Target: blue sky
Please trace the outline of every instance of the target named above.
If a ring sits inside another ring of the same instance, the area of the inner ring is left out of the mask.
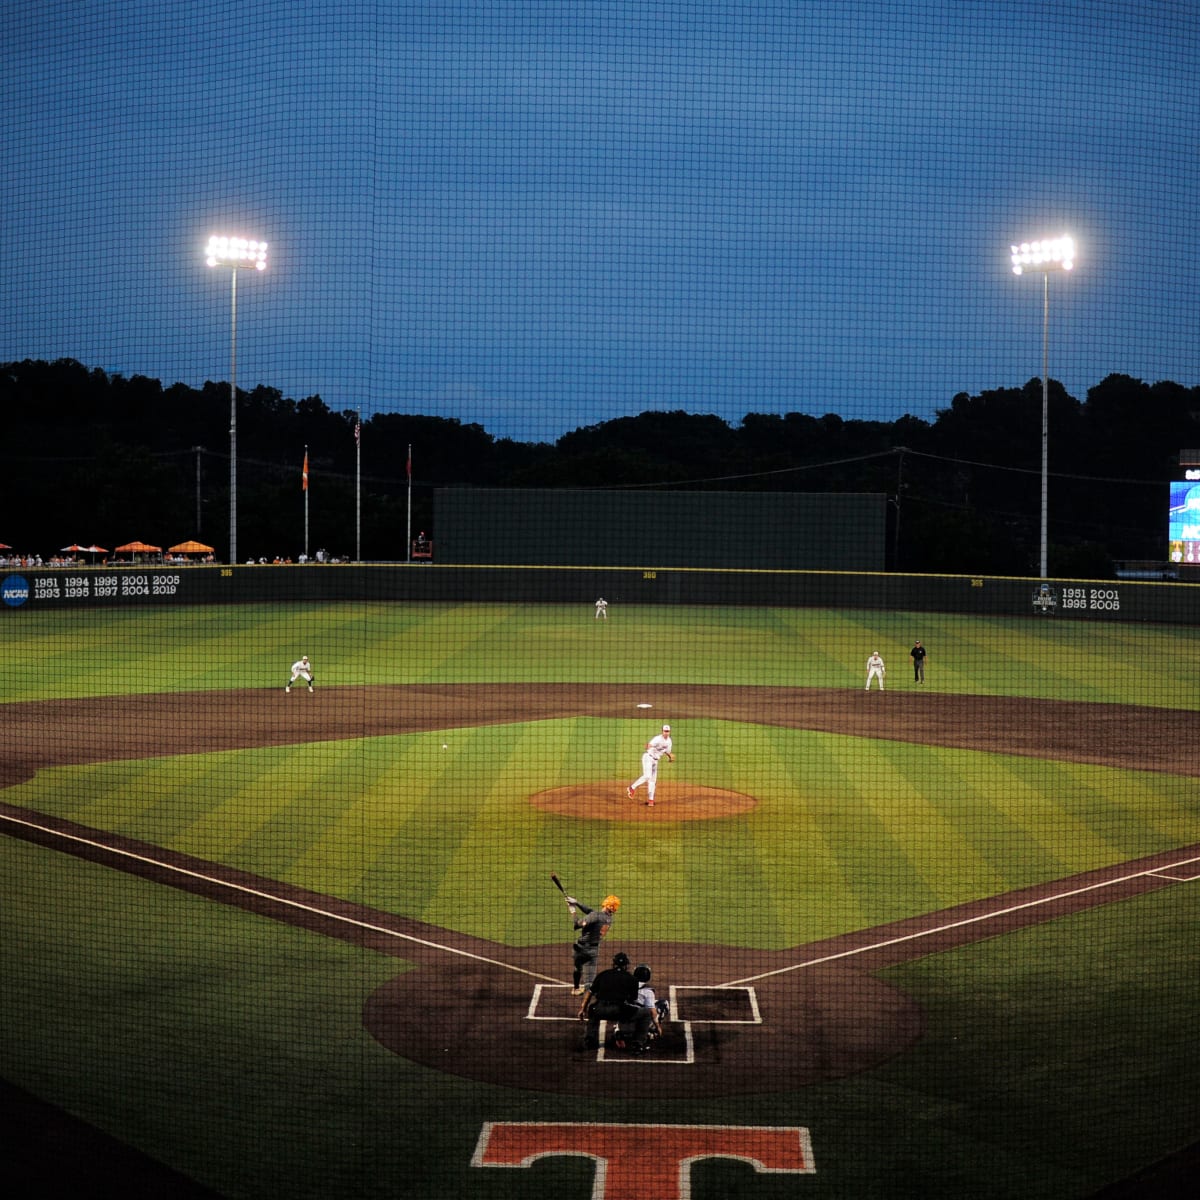
[[[1051,279],[1050,370],[1079,399],[1111,372],[1200,384],[1200,155],[1200,9],[1176,3],[843,0],[833,3],[402,0],[10,0],[0,15],[0,121],[8,158],[0,189],[7,230],[0,360],[69,357],[112,371],[196,384],[230,377],[230,277],[203,264],[210,232],[242,233],[271,243],[270,270],[238,277],[238,385],[272,385],[295,400],[318,393],[333,410],[420,412],[478,422],[494,434],[530,441],[649,408],[715,413],[735,425],[748,412],[836,412],[847,418],[931,417],[958,393],[1020,385],[1041,372],[1041,277],[1010,275],[1009,241],[1069,230],[1081,247],[1075,272]]]

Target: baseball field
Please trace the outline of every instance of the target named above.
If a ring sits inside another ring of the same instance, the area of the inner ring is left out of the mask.
[[[144,1196],[572,1198],[1061,1198],[1145,1194],[1110,1189],[1200,1141],[1200,838],[1197,628],[902,612],[613,604],[600,622],[587,596],[577,605],[433,604],[238,605],[7,614],[0,683],[1,1116],[10,1177],[87,1196],[98,1178]],[[571,985],[571,918],[550,874],[587,905],[621,897],[600,965],[620,949],[649,966],[673,1016],[647,1055],[583,1048]],[[654,809],[626,797],[647,739],[670,722],[676,761],[662,765]],[[866,659],[877,648],[887,664],[886,691],[865,691]],[[302,653],[312,659],[316,690],[283,688]],[[915,683],[907,655],[915,637],[929,649],[925,683]]]

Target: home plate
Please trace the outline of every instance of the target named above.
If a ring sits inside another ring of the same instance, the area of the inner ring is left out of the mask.
[[[648,709],[653,707],[653,705],[649,703],[638,703],[637,706],[640,709]]]

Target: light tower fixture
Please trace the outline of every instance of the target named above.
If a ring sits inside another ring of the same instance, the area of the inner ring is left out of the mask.
[[[1059,269],[1068,271],[1073,269],[1076,255],[1076,246],[1073,238],[1067,234],[1058,237],[1011,245],[1011,259],[1013,274],[1020,275],[1030,269],[1040,271]]]
[[[231,356],[230,379],[230,508],[229,563],[237,563],[237,395],[236,375],[237,353],[237,277],[239,269],[266,271],[268,244],[264,241],[235,236],[213,234],[209,239],[206,249],[206,262],[209,268],[224,267],[231,270]]]
[[[1048,280],[1051,271],[1069,272],[1074,268],[1077,254],[1077,247],[1073,237],[1067,234],[1011,245],[1010,261],[1013,274],[1020,276],[1028,272],[1041,272],[1043,277],[1043,318],[1041,472],[1040,541],[1040,578],[1047,579],[1048,531],[1048,331],[1049,323]]]

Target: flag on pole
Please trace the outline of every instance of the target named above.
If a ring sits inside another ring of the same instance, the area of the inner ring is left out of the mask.
[[[360,444],[361,436],[361,421],[356,421],[354,428],[354,436],[356,445]]]
[[[302,473],[302,490],[306,492],[308,489],[308,454],[306,448],[304,457]]]

